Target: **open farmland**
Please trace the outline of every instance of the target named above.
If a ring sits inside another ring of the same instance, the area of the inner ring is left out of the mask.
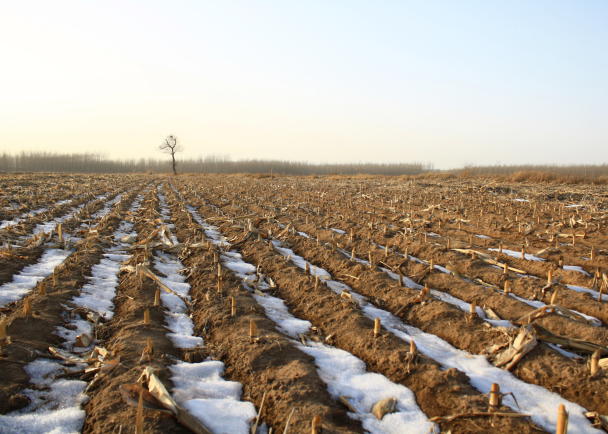
[[[147,432],[250,433],[395,433],[556,432],[560,407],[569,414],[568,433],[598,433],[607,428],[608,313],[605,308],[608,282],[608,188],[496,182],[480,178],[424,179],[320,177],[268,177],[184,175],[177,177],[136,175],[16,175],[0,179],[0,230],[3,246],[0,256],[0,432],[111,433]]]

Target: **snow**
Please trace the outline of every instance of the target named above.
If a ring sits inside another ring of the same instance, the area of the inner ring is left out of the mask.
[[[13,226],[18,224],[28,218],[28,213],[31,215],[36,215],[47,211],[49,207],[43,207],[41,208],[24,213],[19,217],[12,220],[8,220],[2,221],[0,225],[0,229],[7,227],[9,225]],[[66,200],[57,202],[53,208],[55,208],[60,205],[69,203],[73,200],[69,199],[71,200]]]
[[[223,362],[207,360],[200,363],[179,362],[169,367],[173,375],[171,379],[174,385],[172,390],[174,400],[215,434],[249,434],[249,421],[258,416],[255,407],[251,402],[240,401],[243,386],[237,382],[226,381],[221,377],[225,368]],[[177,348],[187,348],[203,346],[203,339],[194,335],[192,319],[185,313],[187,307],[182,299],[174,294],[161,292],[161,300],[164,306],[169,308],[169,312],[165,316],[170,331],[167,335]],[[156,269],[168,277],[160,279],[164,284],[185,298],[189,298],[190,286],[178,271],[184,267],[175,255],[156,251],[154,257],[154,264]],[[170,213],[164,197],[160,191],[161,186],[157,189],[161,207],[161,214],[165,220],[170,220]],[[244,276],[250,271],[255,273],[255,267],[234,267]],[[217,243],[223,243],[218,232],[212,235]],[[231,260],[232,253],[221,256]],[[240,254],[234,261],[240,261]],[[177,238],[173,236],[175,243]]]
[[[405,324],[388,312],[376,308],[367,304],[363,308],[364,314],[370,318],[380,317],[383,326],[400,338],[408,342],[415,341],[419,351],[423,354],[439,363],[446,368],[455,368],[468,375],[472,386],[484,393],[489,393],[492,382],[500,385],[502,393],[512,392],[516,398],[522,413],[531,414],[532,421],[550,432],[554,432],[557,420],[557,409],[560,404],[564,404],[570,415],[569,433],[598,433],[601,432],[591,427],[584,415],[586,409],[568,401],[542,387],[526,383],[516,378],[508,371],[492,366],[484,356],[473,355],[455,348],[435,335],[427,334],[416,328]],[[518,407],[510,396],[504,398],[504,404],[518,412]]]
[[[502,249],[502,253],[504,253],[508,255],[509,256],[516,258],[521,259],[521,251],[515,251],[507,249]],[[526,260],[539,261],[545,261],[545,259],[532,255],[525,253],[524,256]],[[493,251],[497,251],[500,249],[494,248],[490,248],[488,250]]]
[[[328,390],[335,399],[339,399],[340,395],[346,395],[351,397],[350,401],[359,414],[348,413],[353,419],[361,420],[364,429],[374,433],[433,433],[434,426],[417,405],[413,392],[404,386],[393,383],[381,374],[366,372],[365,363],[348,352],[319,343],[302,344],[298,341],[291,341],[296,347],[315,358],[320,377],[328,386]],[[253,295],[257,302],[263,307],[268,318],[275,322],[280,330],[294,339],[310,330],[311,323],[297,318],[290,314],[282,299],[268,295],[264,296]],[[240,254],[231,251],[229,255],[221,255],[222,263],[226,268],[241,270],[250,270],[250,276],[242,272],[239,276],[243,281],[246,288],[251,289],[247,283],[247,277],[252,278],[257,268],[244,262]],[[371,413],[372,406],[379,400],[391,397],[397,398],[397,411],[379,420]],[[305,261],[286,248],[280,247],[280,242],[272,241],[276,249],[287,256],[292,253],[292,258],[300,258],[298,262],[303,269]],[[329,279],[329,273],[317,267],[317,273]],[[190,211],[195,219],[198,214],[192,208]],[[204,225],[206,232],[209,225]],[[262,289],[268,285],[261,284]]]
[[[24,267],[19,273],[13,276],[12,282],[8,282],[0,287],[0,306],[4,306],[9,303],[19,300],[26,296],[37,283],[52,274],[55,267],[63,263],[66,258],[73,252],[73,250],[53,249],[47,249],[42,255],[37,263]]]
[[[361,420],[363,428],[372,433],[385,433],[389,434],[414,433],[424,434],[438,432],[434,425],[420,409],[417,404],[414,393],[403,385],[393,383],[381,374],[366,372],[365,363],[353,355],[345,351],[318,343],[312,342],[306,346],[298,344],[299,349],[315,358],[315,362],[319,369],[319,376],[328,386],[328,390],[334,399],[339,400],[341,395],[350,397],[349,401],[357,411],[357,414],[349,413],[350,418]],[[397,399],[396,412],[384,416],[382,420],[378,420],[371,412],[373,405],[383,399],[393,397]]]
[[[547,343],[547,345],[566,357],[574,359],[581,359],[581,356],[563,349],[559,346],[551,343]]]
[[[166,334],[177,348],[189,348],[203,346],[203,339],[194,335],[194,325],[192,319],[186,313],[187,309],[187,305],[181,297],[190,300],[189,292],[191,287],[186,281],[186,277],[178,273],[184,266],[175,255],[162,252],[156,251],[154,255],[154,267],[161,273],[168,277],[160,277],[161,282],[180,296],[162,290],[161,297],[162,304],[170,310],[165,316],[167,327],[171,332]],[[161,185],[158,188],[158,196],[160,201],[162,218],[170,221],[170,213],[167,207],[165,198],[160,192]],[[174,243],[178,242],[176,236],[172,235]]]
[[[242,387],[241,383],[223,380],[222,375],[225,367],[222,362],[209,360],[199,363],[190,363],[180,362],[168,367],[173,375],[171,379],[174,385],[173,392],[173,397],[176,403],[185,409],[215,434],[247,434],[249,430],[249,421],[258,416],[255,407],[251,402],[241,402]]]
[[[579,266],[577,266],[563,265],[563,269],[565,270],[576,271],[585,274],[586,276],[590,276],[590,274],[583,270],[583,268]]]
[[[593,296],[597,301],[599,298],[599,292],[594,290],[574,285],[565,285],[570,289],[579,292],[586,292]]]
[[[49,390],[25,389],[22,393],[30,398],[32,402],[26,407],[0,417],[0,432],[17,432],[40,433],[68,434],[81,432],[85,422],[86,414],[81,407],[89,398],[83,393],[88,383],[73,379],[56,379],[56,375],[65,373],[66,367],[57,361],[40,358],[24,367],[32,383],[40,388],[45,387]],[[71,300],[74,304],[87,307],[111,319],[113,305],[111,301],[114,297],[118,280],[117,276],[121,261],[130,256],[106,253],[105,258],[91,268],[92,277],[87,277],[88,283],[83,286],[79,296]],[[77,329],[72,330],[59,326],[54,333],[67,340],[61,345],[66,349],[74,353],[86,353],[90,348],[72,348],[78,335],[85,333],[93,337],[93,325],[77,316],[67,321]],[[123,221],[115,235],[130,229],[133,225]],[[69,370],[79,370],[85,368],[86,364],[78,364]],[[36,266],[52,261],[43,257]],[[139,206],[140,196],[134,202],[132,209]],[[48,274],[52,273],[53,266],[47,266]],[[51,249],[44,253],[58,251]],[[51,258],[56,262],[58,257]]]
[[[518,296],[510,292],[509,295],[516,299],[525,303],[537,309],[542,307],[547,306],[544,302],[536,300],[528,300]],[[597,318],[577,311],[572,309],[569,310],[580,315],[588,321],[590,321],[593,326],[599,327],[602,325],[602,321]],[[561,315],[560,311],[556,312]]]
[[[31,403],[25,408],[3,415],[0,419],[0,432],[15,432],[64,434],[79,433],[84,425],[86,413],[79,407],[89,399],[84,393],[87,383],[79,380],[53,379],[56,375],[64,373],[65,367],[58,363],[49,361],[45,359],[38,359],[23,368],[30,377],[30,382],[41,388],[50,388],[46,390],[39,390],[27,389],[21,392],[31,399]],[[74,370],[82,369],[84,365],[80,365],[69,369]]]
[[[277,324],[280,330],[287,335],[296,338],[300,334],[304,334],[309,331],[312,324],[308,321],[295,318],[289,312],[283,301],[279,298],[271,296],[264,296],[254,295],[254,299],[258,302],[258,304],[264,307],[267,316]]]
[[[114,305],[112,301],[116,294],[116,289],[118,285],[118,275],[121,263],[128,259],[131,255],[112,255],[115,259],[108,258],[106,253],[99,264],[93,266],[91,270],[92,276],[87,278],[89,282],[82,287],[81,294],[72,300],[74,304],[93,310],[102,316],[107,320],[111,319],[114,315],[113,311]]]
[[[107,320],[111,319],[114,314],[113,309],[114,307],[113,300],[116,295],[116,289],[119,283],[118,274],[122,263],[130,258],[131,255],[114,253],[111,252],[119,249],[127,247],[127,245],[116,241],[127,235],[132,235],[136,236],[137,232],[131,232],[133,224],[126,221],[122,221],[114,232],[113,237],[117,245],[104,253],[104,257],[99,264],[94,265],[91,270],[92,277],[87,277],[88,283],[83,286],[79,296],[74,298],[72,301],[75,305],[88,308],[96,312]],[[130,207],[131,212],[138,209],[143,198],[143,194],[139,194]]]
[[[526,383],[516,378],[509,372],[491,365],[484,356],[474,355],[455,348],[437,336],[423,332],[415,327],[406,325],[387,311],[375,307],[367,303],[362,305],[362,311],[370,319],[380,318],[383,327],[408,343],[414,340],[420,352],[446,368],[456,368],[470,377],[471,385],[483,393],[489,393],[492,382],[500,385],[502,393],[513,392],[516,398],[522,413],[531,414],[533,422],[550,432],[554,432],[557,421],[557,409],[560,403],[565,405],[570,415],[569,433],[600,433],[593,428],[584,416],[586,409],[568,401],[542,387]],[[343,282],[327,281],[327,286],[339,294],[345,289],[349,290],[354,297],[359,300],[364,298]],[[518,407],[510,397],[505,397],[505,404],[518,411]],[[464,310],[467,303],[454,299],[458,306]],[[433,296],[439,292],[432,291]]]

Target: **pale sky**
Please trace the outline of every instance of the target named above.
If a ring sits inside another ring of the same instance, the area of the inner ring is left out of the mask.
[[[7,0],[0,2],[0,150],[104,151],[111,157],[165,157],[154,150],[166,135],[177,134],[185,148],[184,157],[226,153],[232,158],[271,158],[318,162],[433,162],[436,168],[455,168],[466,164],[533,164],[608,163],[608,3],[604,1],[340,1],[324,0],[288,1],[47,1]]]

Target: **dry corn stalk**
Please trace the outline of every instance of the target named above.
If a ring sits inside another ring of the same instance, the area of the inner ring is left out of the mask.
[[[567,434],[568,422],[569,416],[565,409],[565,408],[564,404],[559,404],[558,411],[558,417],[556,430],[556,434]]]
[[[380,335],[381,331],[381,324],[380,319],[376,317],[375,319],[374,330],[374,338],[376,338]]]
[[[600,426],[606,431],[608,431],[608,416],[599,414],[600,413],[594,412],[588,412],[584,414],[588,418],[593,420],[595,426]]]
[[[149,309],[146,309],[144,312],[144,325],[149,325],[150,323],[150,313]]]
[[[85,348],[89,346],[92,342],[93,340],[91,336],[90,337],[87,333],[83,333],[79,335],[78,335],[74,344],[74,347]]]
[[[143,434],[143,389],[140,393],[136,418],[136,434]]]
[[[554,334],[547,329],[536,323],[533,324],[533,325],[537,333],[538,340],[560,345],[565,348],[570,348],[575,350],[578,352],[583,352],[591,354],[599,349],[601,354],[608,355],[608,348],[602,346],[597,344],[579,339],[565,337]],[[600,366],[602,366],[602,362],[600,361]]]
[[[147,366],[140,377],[139,382],[143,384],[147,383],[148,390],[150,395],[144,392],[144,407],[171,413],[175,415],[179,423],[183,425],[196,434],[212,434],[212,432],[191,415],[178,405],[175,402],[164,386],[156,376],[157,369]],[[132,400],[130,400],[120,391],[128,405],[133,405]],[[123,385],[122,388],[130,386],[133,391],[135,387],[140,385]],[[161,404],[164,409],[160,408]]]
[[[6,324],[6,316],[2,316],[2,318],[0,318],[0,346],[7,341]]]
[[[150,336],[147,340],[147,344],[143,351],[142,350],[142,355],[139,361],[139,364],[152,361],[154,356],[154,350]]]
[[[371,412],[380,420],[387,414],[393,413],[396,409],[397,400],[393,397],[389,398],[385,398],[376,403],[372,408]]]
[[[251,319],[250,322],[250,328],[249,333],[250,341],[253,342],[258,336],[257,324],[255,323],[253,319]]]
[[[31,300],[30,298],[26,298],[24,299],[23,314],[26,315],[30,315],[32,312]]]
[[[160,293],[160,289],[156,289],[155,293],[154,304],[155,307],[160,307],[161,305]]]
[[[129,405],[134,407],[138,407],[140,402],[139,397],[142,397],[141,403],[143,408],[151,410],[155,410],[170,414],[174,413],[170,410],[169,410],[153,395],[141,385],[137,383],[125,384],[119,386],[119,391],[124,401]]]
[[[476,302],[474,299],[473,301],[470,305],[470,310],[468,315],[466,315],[466,321],[469,322],[473,320],[474,318],[478,316],[476,310]]]
[[[559,287],[558,289],[557,287],[552,295],[550,303],[551,305],[555,305],[556,301],[556,297],[558,292]]]
[[[599,371],[600,370],[599,365],[600,354],[600,350],[598,348],[593,354],[590,361],[590,372],[591,376],[595,376]]]
[[[158,286],[166,291],[175,295],[182,299],[187,306],[191,309],[192,305],[188,299],[182,296],[175,291],[163,284],[160,278],[154,274],[152,272],[142,265],[137,265],[136,269],[142,279],[144,275],[145,276],[150,278],[156,282]]]
[[[39,290],[39,294],[42,295],[46,295],[46,282],[40,282]]]
[[[267,382],[271,382],[274,380],[275,376],[275,370],[274,366],[271,366],[267,371],[267,373],[266,378]]]
[[[532,323],[526,326],[522,326],[518,335],[508,348],[501,353],[497,358],[495,365],[497,367],[505,366],[505,370],[510,370],[528,353],[537,345],[537,338],[533,328]]]
[[[353,399],[349,396],[342,396],[341,394],[340,398],[340,402],[346,406],[350,412],[355,413],[355,414],[358,413],[356,410],[349,401],[349,399]]]
[[[236,317],[236,301],[235,297],[231,297],[231,315],[232,317]]]
[[[312,434],[321,434],[322,430],[322,418],[319,414],[313,418],[312,423]]]
[[[491,385],[490,397],[489,402],[490,407],[489,411],[494,412],[498,410],[500,406],[500,401],[501,401],[500,397],[499,386],[496,382]]]

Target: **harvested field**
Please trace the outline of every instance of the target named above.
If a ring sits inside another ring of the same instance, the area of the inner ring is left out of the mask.
[[[409,181],[374,178],[253,178],[241,176],[113,176],[21,175],[1,179],[0,330],[0,432],[70,432],[324,433],[406,433],[557,432],[560,407],[568,412],[568,433],[602,432],[608,428],[608,337],[606,299],[608,288],[608,189],[598,186],[566,186],[492,182],[477,178]]]

